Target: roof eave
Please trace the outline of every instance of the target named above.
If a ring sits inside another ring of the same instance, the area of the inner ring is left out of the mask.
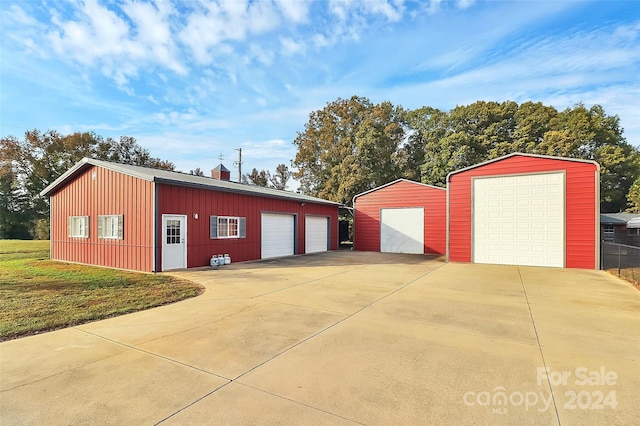
[[[419,182],[413,181],[404,178],[400,178],[385,184],[361,193],[357,194],[353,197],[353,203],[355,203],[356,198],[363,196],[368,194],[385,188],[400,182],[407,182],[409,183],[423,186],[446,191],[446,188],[440,187]]]
[[[87,168],[90,163],[90,159],[85,157],[69,169],[46,187],[39,194],[44,197],[48,196],[57,191],[57,188],[69,179],[73,177],[78,173]]]
[[[240,193],[253,196],[260,196],[268,198],[284,199],[292,201],[313,203],[338,206],[342,205],[341,203],[312,197],[297,197],[294,195],[290,195],[284,190],[282,194],[276,193],[259,192],[248,190],[244,190],[239,183],[237,188],[229,188],[222,186],[207,184],[202,184],[175,179],[171,179],[160,177],[153,173],[139,173],[125,166],[122,166],[118,163],[106,162],[85,157],[77,163],[39,193],[42,196],[48,196],[58,191],[64,184],[84,171],[91,166],[102,167],[113,171],[144,180],[166,184],[190,187],[234,193]]]
[[[489,164],[507,159],[516,156],[520,156],[536,158],[556,160],[565,161],[580,162],[585,163],[592,164],[596,166],[598,173],[600,170],[600,165],[596,161],[584,159],[564,157],[537,154],[523,153],[518,152],[509,154],[493,159],[489,160],[473,165],[453,171],[447,174],[446,181],[448,183],[452,175],[457,174],[480,167]]]
[[[321,204],[340,206],[342,205],[341,203],[315,198],[312,199],[302,198],[287,195],[283,190],[283,194],[269,193],[258,193],[254,191],[244,190],[241,188],[229,188],[221,186],[215,186],[177,180],[168,179],[159,177],[155,177],[153,181],[162,184],[181,186],[232,193],[269,198],[282,199],[303,203],[307,202]]]

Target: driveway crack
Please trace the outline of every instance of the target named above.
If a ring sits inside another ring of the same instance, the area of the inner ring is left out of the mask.
[[[546,371],[548,369],[547,365],[541,345],[539,337],[531,307],[526,290],[522,276],[520,266],[517,267],[519,277],[526,301],[535,335],[538,346],[543,364]],[[558,425],[562,424],[561,423],[559,416],[557,405],[555,397],[552,386],[550,382],[549,375],[547,375],[547,382],[549,389],[553,402],[555,412]]]

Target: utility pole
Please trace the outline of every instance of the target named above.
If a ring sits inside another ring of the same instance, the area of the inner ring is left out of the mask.
[[[235,160],[234,165],[238,167],[238,183],[242,183],[242,148],[237,148],[239,149],[235,149],[239,152],[239,157],[238,161],[236,161]]]

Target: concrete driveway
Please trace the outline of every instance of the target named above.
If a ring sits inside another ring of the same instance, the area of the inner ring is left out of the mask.
[[[0,344],[0,418],[2,424],[518,424],[640,424],[640,293],[628,284],[599,271],[460,264],[448,264],[423,256],[349,252],[335,252],[270,261],[230,265],[224,269],[179,272],[174,275],[202,283],[208,289],[202,296],[168,306]]]

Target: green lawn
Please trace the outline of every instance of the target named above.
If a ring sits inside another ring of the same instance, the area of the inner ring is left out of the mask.
[[[58,262],[49,260],[49,241],[0,240],[0,341],[6,340],[141,310],[170,303],[201,294],[203,289],[200,285],[163,275],[137,273]]]

